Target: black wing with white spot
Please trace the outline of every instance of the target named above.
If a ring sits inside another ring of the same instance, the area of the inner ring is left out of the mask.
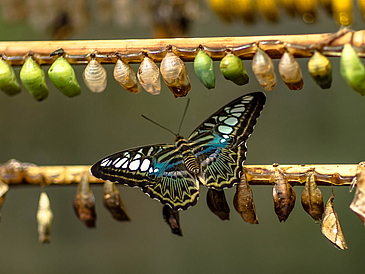
[[[196,186],[197,179],[188,172],[183,161],[182,157],[176,150],[174,145],[151,145],[132,149],[116,153],[100,160],[92,166],[91,173],[96,177],[105,180],[115,181],[128,186],[141,188],[150,197],[158,200],[164,204],[168,204],[173,210],[185,209],[196,204],[198,196],[198,190]]]
[[[209,187],[217,189],[221,189],[231,187],[238,182],[242,171],[242,165],[246,158],[246,141],[252,132],[258,118],[262,110],[266,100],[265,94],[261,92],[254,92],[238,98],[223,107],[207,119],[198,127],[193,132],[189,138],[192,149],[201,167],[201,181]]]

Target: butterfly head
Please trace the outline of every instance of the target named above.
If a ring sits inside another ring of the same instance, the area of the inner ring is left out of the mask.
[[[174,141],[176,142],[182,139],[184,139],[184,137],[178,134],[175,135],[175,140]]]

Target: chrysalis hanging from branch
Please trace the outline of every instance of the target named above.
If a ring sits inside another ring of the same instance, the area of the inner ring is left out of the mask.
[[[286,221],[295,205],[295,201],[296,197],[293,187],[289,184],[287,179],[285,175],[282,170],[278,166],[278,164],[274,164],[274,170],[273,179],[275,184],[273,188],[273,192],[274,208],[280,222]]]
[[[163,208],[163,215],[164,221],[168,224],[170,228],[172,233],[177,235],[182,236],[182,231],[179,222],[179,212],[175,211],[172,210],[168,205],[164,205]]]
[[[109,210],[113,217],[115,219],[119,221],[130,221],[130,218],[127,213],[122,200],[120,196],[120,194],[114,182],[109,181],[105,181],[103,189],[104,193],[104,203],[105,207]]]
[[[49,243],[50,241],[51,228],[53,219],[54,218],[52,210],[51,210],[49,198],[45,192],[42,192],[40,196],[37,214],[38,229],[39,237],[39,241],[42,243]]]
[[[285,52],[282,56],[279,62],[278,69],[283,81],[290,90],[301,90],[303,87],[303,80],[301,70],[298,62],[297,62],[292,54],[288,52]]]
[[[46,83],[45,73],[39,65],[33,58],[32,56],[28,56],[21,69],[20,74],[20,78],[23,85],[28,92],[38,101],[42,101],[47,98],[49,93]]]
[[[213,61],[200,47],[194,61],[194,70],[198,78],[204,86],[208,89],[213,89],[215,86],[215,75]]]
[[[176,97],[174,98],[186,96],[191,89],[191,87],[185,64],[178,56],[174,53],[170,49],[162,60],[161,62],[160,69],[162,77],[165,83],[174,95]]]
[[[238,85],[244,85],[248,83],[249,81],[249,77],[246,71],[241,59],[232,53],[231,52],[227,52],[226,56],[221,60],[220,65],[220,69],[225,79],[229,80],[233,82]]]
[[[229,216],[230,210],[226,200],[225,194],[223,190],[208,189],[207,194],[207,204],[209,209],[222,220],[229,220]]]
[[[323,199],[322,194],[315,181],[314,172],[311,172],[306,179],[306,181],[303,192],[302,191],[301,202],[303,207],[306,212],[318,223],[322,220],[322,216],[324,211]]]
[[[333,187],[332,189],[332,194],[325,206],[322,224],[321,225],[321,230],[324,236],[330,241],[338,248],[342,250],[348,249],[339,220],[338,216],[334,209],[334,205],[333,202],[334,198]]]
[[[332,79],[332,69],[331,64],[328,58],[326,57],[318,51],[315,51],[313,55],[310,59],[308,63],[308,71],[312,78],[315,82],[318,85],[323,89],[328,89],[331,87]]]
[[[345,44],[343,50],[341,54],[341,67],[340,71],[342,76],[350,87],[364,97],[365,93],[365,70],[364,66],[358,56],[356,52],[350,44]]]
[[[364,224],[365,227],[365,162],[361,162],[358,166],[356,172],[356,177],[354,177],[353,183],[356,184],[356,191],[353,199],[350,205],[350,209],[357,215]]]
[[[0,89],[5,93],[10,96],[13,96],[18,94],[21,92],[21,88],[17,80],[15,73],[13,69],[6,61],[1,58],[0,59]]]
[[[241,216],[243,219],[245,221],[252,224],[259,224],[256,214],[252,191],[247,181],[246,175],[247,174],[243,173],[240,179],[240,183],[236,185],[236,194],[235,192],[233,203],[236,210]]]
[[[160,94],[161,88],[160,72],[158,67],[145,53],[145,55],[139,67],[137,75],[139,81],[142,86],[145,90],[153,95],[156,95]]]
[[[86,85],[89,89],[91,91],[95,93],[100,93],[104,91],[107,85],[107,73],[104,67],[96,60],[95,55],[96,54],[93,54],[91,59],[85,69],[83,73],[83,78]]]
[[[141,90],[141,86],[137,81],[136,75],[129,64],[118,58],[118,59],[114,68],[114,77],[117,82],[124,88],[128,91],[135,94],[139,93]]]
[[[96,224],[95,198],[92,191],[91,191],[88,179],[88,173],[86,170],[82,175],[79,183],[77,189],[76,195],[74,201],[74,209],[77,216],[86,226],[90,228],[95,228]]]
[[[71,98],[77,96],[81,94],[81,89],[77,81],[75,72],[71,65],[67,61],[63,56],[64,52],[62,48],[50,54],[51,57],[57,55],[59,56],[54,63],[53,63],[48,71],[48,76],[55,86],[58,89],[65,95]]]
[[[276,75],[275,72],[274,65],[270,57],[264,51],[259,48],[258,48],[252,60],[252,69],[258,81],[263,87],[266,90],[272,90],[277,83]]]

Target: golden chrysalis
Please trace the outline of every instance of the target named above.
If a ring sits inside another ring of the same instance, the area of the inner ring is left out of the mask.
[[[89,173],[85,171],[82,175],[79,183],[77,189],[76,195],[74,201],[74,209],[77,216],[86,226],[90,228],[95,228],[96,224],[95,198],[91,189],[90,188],[88,177]]]
[[[333,205],[334,196],[333,191],[332,189],[332,194],[325,206],[323,218],[321,226],[321,230],[324,236],[339,249],[342,250],[348,249],[339,220],[338,216],[334,209],[334,203]]]
[[[322,216],[324,211],[324,207],[322,194],[315,181],[314,172],[310,172],[309,176],[306,178],[306,182],[302,193],[301,200],[302,205],[305,211],[314,219],[316,223],[319,223],[321,219],[322,221]]]
[[[113,217],[115,219],[119,221],[130,221],[130,218],[127,213],[122,200],[120,196],[120,194],[114,182],[109,181],[105,181],[103,189],[104,195],[104,203],[105,207],[109,210]]]
[[[236,210],[241,216],[243,220],[252,224],[259,224],[256,214],[252,191],[247,181],[247,178],[245,173],[243,173],[240,179],[240,183],[236,185],[236,194],[235,192],[233,203]]]
[[[275,212],[278,217],[280,222],[284,221],[285,222],[289,216],[295,205],[295,201],[296,197],[293,187],[289,184],[287,179],[283,171],[279,168],[277,164],[274,164],[274,170],[273,179],[275,184],[273,188],[273,196]]]

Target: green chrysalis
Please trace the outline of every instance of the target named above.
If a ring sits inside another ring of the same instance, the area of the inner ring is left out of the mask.
[[[233,54],[229,52],[228,52],[226,56],[222,59],[220,65],[220,69],[222,73],[225,78],[226,79],[231,81],[238,85],[243,85],[248,83],[249,81],[249,77],[247,74],[243,64],[240,58]]]
[[[0,89],[8,95],[13,96],[21,92],[21,88],[16,78],[15,73],[13,69],[10,65],[6,64],[8,63],[2,59],[0,59]]]
[[[214,71],[213,60],[202,50],[200,48],[194,60],[194,70],[198,78],[204,85],[207,89],[213,89],[215,86],[215,73]]]
[[[340,71],[342,76],[346,81],[349,86],[361,95],[364,96],[365,94],[365,69],[353,47],[349,44],[345,44],[343,50],[341,54],[341,67]]]
[[[331,87],[332,77],[332,73],[331,64],[328,58],[327,58],[319,52],[315,51],[314,55],[311,57],[308,63],[308,71],[314,81],[323,89],[328,89]]]
[[[69,97],[74,97],[81,94],[81,89],[77,81],[74,69],[72,67],[63,56],[59,56],[55,62],[53,63],[48,71],[48,74],[50,79],[56,87],[58,89],[64,94]]]
[[[20,78],[26,90],[38,101],[42,101],[48,97],[48,89],[46,85],[46,80],[45,73],[34,59],[30,56],[28,56],[20,72]]]

